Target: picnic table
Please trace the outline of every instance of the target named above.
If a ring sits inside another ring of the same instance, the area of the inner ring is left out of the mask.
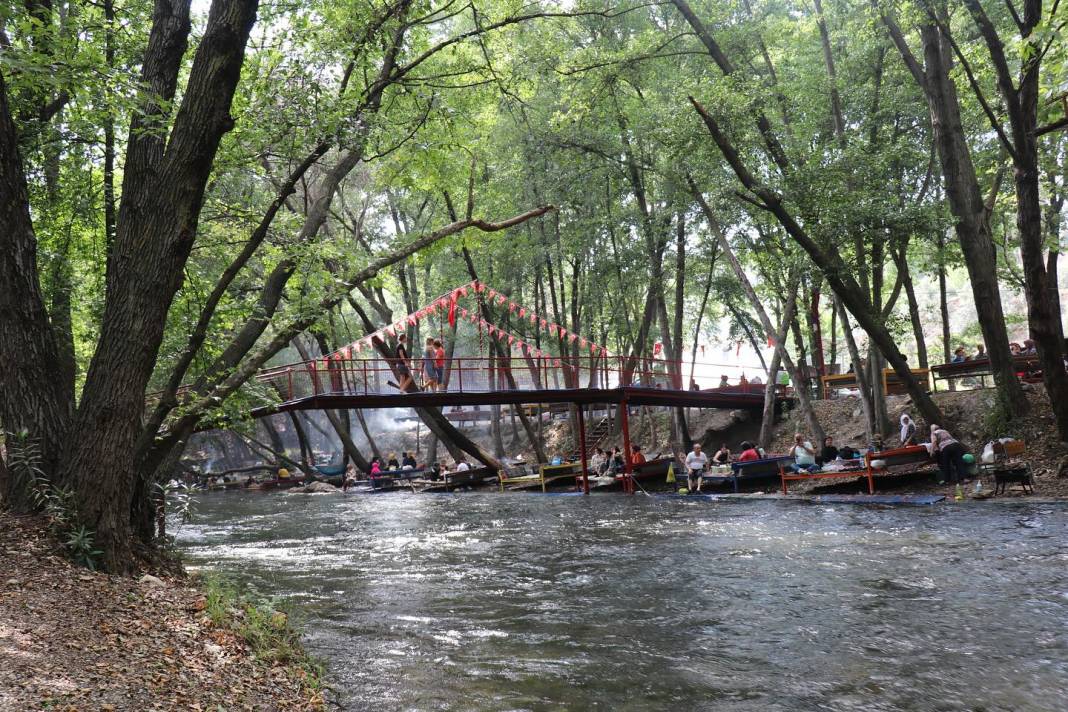
[[[978,378],[980,387],[988,387],[986,379],[990,377],[992,386],[992,367],[988,358],[954,362],[931,366],[933,388],[937,391],[938,381],[950,381],[966,378]],[[1018,355],[1012,357],[1016,374],[1023,374],[1023,380],[1038,380],[1039,376],[1033,375],[1039,372],[1041,367],[1037,355]]]
[[[858,382],[854,372],[844,374],[826,375],[820,378],[824,398],[831,398],[833,394],[842,389],[853,389],[858,388]],[[889,394],[901,394],[907,391],[901,378],[894,369],[886,368],[882,374],[882,382],[884,393]],[[923,384],[929,381],[930,369],[911,369],[912,376]]]

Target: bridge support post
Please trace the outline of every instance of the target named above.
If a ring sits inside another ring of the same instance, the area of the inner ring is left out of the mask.
[[[578,413],[579,439],[581,464],[582,468],[582,481],[583,493],[589,495],[588,463],[586,440],[585,417],[584,416],[585,405],[579,404],[577,409]]]
[[[623,437],[623,445],[624,473],[623,484],[624,492],[628,494],[634,494],[633,474],[633,468],[631,458],[631,443],[629,429],[629,407],[627,399],[624,397],[621,401],[621,426]]]

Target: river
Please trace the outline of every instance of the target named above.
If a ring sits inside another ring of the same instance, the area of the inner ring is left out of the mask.
[[[289,600],[300,612],[308,648],[327,662],[330,681],[348,710],[725,710],[730,711],[865,710],[979,710],[990,711],[1068,710],[1068,504],[974,503],[886,508],[771,501],[742,502],[613,495],[587,497],[467,493],[455,495],[318,495],[222,493],[201,496],[193,521],[179,532],[179,544],[190,564],[227,573],[262,594]]]

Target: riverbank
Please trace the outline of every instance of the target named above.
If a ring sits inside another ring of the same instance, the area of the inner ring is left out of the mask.
[[[76,567],[58,553],[41,520],[0,513],[0,709],[141,710],[319,710],[324,706],[316,677],[307,671],[302,651],[284,615],[240,606],[226,589],[169,577],[128,578],[97,573]],[[274,654],[275,640],[284,641],[284,648]]]

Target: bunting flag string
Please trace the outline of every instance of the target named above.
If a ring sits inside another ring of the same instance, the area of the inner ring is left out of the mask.
[[[531,350],[528,344],[521,338],[487,322],[479,316],[479,310],[458,306],[457,301],[470,296],[485,294],[487,301],[499,307],[507,306],[508,314],[515,314],[518,319],[528,319],[530,325],[571,344],[577,341],[581,349],[588,350],[591,356],[610,355],[606,348],[540,315],[523,305],[508,298],[506,294],[477,280],[473,280],[456,287],[430,300],[423,306],[398,320],[337,349],[323,358],[324,362],[331,359],[351,358],[365,349],[372,349],[376,339],[382,342],[395,339],[410,327],[414,327],[421,321],[441,312],[446,315],[451,326],[455,326],[457,319],[469,321],[499,339],[507,338],[510,346],[515,345],[539,359],[549,355],[537,349]]]

